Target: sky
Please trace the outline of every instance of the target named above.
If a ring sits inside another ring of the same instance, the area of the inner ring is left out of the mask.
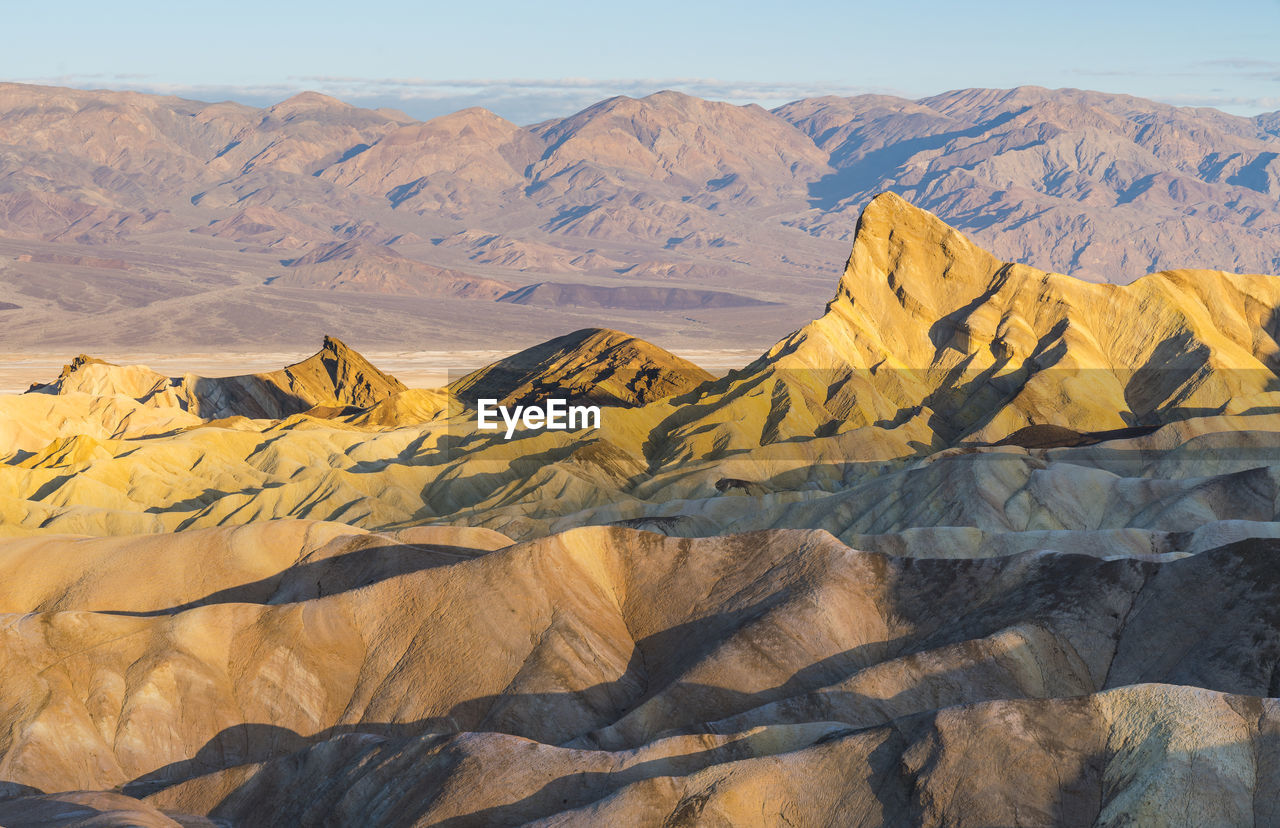
[[[4,0],[0,80],[90,88],[130,89],[266,106],[304,90],[320,91],[364,107],[390,106],[422,119],[480,105],[522,124],[571,114],[602,98],[674,89],[707,98],[772,107],[804,96],[879,93],[918,98],[958,88],[1031,85],[1093,89],[1131,94],[1180,105],[1212,106],[1242,116],[1280,109],[1280,0],[1057,2],[933,1],[768,3],[649,0],[639,3],[471,0],[449,2],[224,0],[213,5],[131,0],[44,3]]]

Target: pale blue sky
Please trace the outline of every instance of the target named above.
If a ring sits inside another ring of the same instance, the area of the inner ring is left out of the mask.
[[[667,87],[707,97],[773,106],[802,96],[876,91],[915,98],[961,87],[1035,85],[1123,92],[1179,104],[1212,105],[1240,115],[1280,109],[1280,0],[1224,0],[1204,2],[927,2],[923,0],[786,3],[651,0],[627,5],[605,2],[293,2],[226,0],[216,3],[75,1],[58,3],[4,2],[0,79],[93,88],[126,88],[170,92],[200,99],[271,103],[303,89],[316,89],[364,106],[391,105],[422,118],[480,104],[522,124],[569,113],[610,94],[641,95]]]

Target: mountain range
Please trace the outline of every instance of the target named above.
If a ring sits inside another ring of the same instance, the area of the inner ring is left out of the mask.
[[[11,350],[244,348],[243,342],[299,347],[329,333],[366,346],[486,347],[497,324],[519,348],[576,328],[609,326],[669,343],[763,347],[802,324],[842,263],[863,207],[880,191],[893,191],[946,220],[1003,259],[1097,281],[1127,283],[1150,271],[1193,267],[1257,273],[1280,272],[1280,122],[1274,114],[1248,118],[1077,89],[963,90],[914,101],[882,96],[806,99],[770,111],[661,92],[639,99],[611,98],[563,119],[522,127],[478,108],[420,123],[396,111],[361,109],[309,92],[264,109],[141,94],[2,84],[0,96],[0,321],[0,346]]]

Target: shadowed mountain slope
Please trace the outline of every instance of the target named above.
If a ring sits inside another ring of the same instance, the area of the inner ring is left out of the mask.
[[[672,91],[663,91],[639,100],[621,96],[605,100],[569,118],[550,121],[530,129],[550,147],[530,172],[537,189],[576,195],[585,184],[592,189],[645,190],[656,183],[688,192],[702,190],[694,202],[731,201],[750,206],[764,196],[801,195],[806,180],[826,172],[824,153],[778,117],[757,106],[734,106],[700,99]],[[615,218],[623,214],[600,208]]]
[[[775,112],[810,135],[829,155],[836,173],[813,187],[823,212],[799,223],[813,231],[847,238],[864,203],[877,192],[890,189],[971,234],[1004,258],[1109,281],[1127,281],[1148,271],[1203,266],[1267,273],[1280,271],[1275,249],[1280,191],[1280,147],[1264,116],[1243,119],[1205,108],[1176,107],[1128,96],[1078,90],[1022,87],[1010,90],[962,89],[913,102],[886,96],[809,99],[788,104]]]
[[[883,194],[864,210],[843,279],[824,316],[774,346],[761,360],[706,393],[742,398],[734,389],[771,387],[779,436],[831,433],[875,425],[891,428],[920,423],[943,445],[962,439],[994,442],[1029,424],[1052,424],[1090,431],[1159,424],[1193,416],[1275,410],[1280,347],[1276,340],[1280,278],[1202,271],[1155,273],[1126,286],[1095,284],[1000,261],[939,220],[892,194]]]

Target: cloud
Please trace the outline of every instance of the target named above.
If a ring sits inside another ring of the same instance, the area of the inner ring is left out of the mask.
[[[1242,70],[1249,72],[1256,72],[1273,73],[1280,72],[1280,61],[1237,57],[1231,58],[1197,61],[1195,65],[1219,69]]]
[[[274,103],[296,94],[304,89],[290,83],[251,85],[186,84],[148,80],[155,76],[139,74],[109,74],[105,73],[13,78],[12,82],[54,86],[60,86],[89,90],[108,89],[114,91],[132,91],[163,95],[169,95],[205,101],[234,100],[250,103]]]
[[[1221,93],[1215,94],[1211,92],[1207,94],[1190,93],[1168,96],[1157,96],[1154,100],[1178,106],[1194,106],[1211,107],[1234,113],[1263,113],[1280,109],[1280,96],[1246,96]]]
[[[1068,70],[1073,74],[1091,76],[1116,77],[1166,77],[1170,76],[1206,78],[1211,77],[1233,77],[1272,80],[1280,79],[1280,61],[1237,57],[1224,59],[1204,60],[1148,69],[1120,68],[1107,69],[1095,68],[1075,68]]]
[[[858,94],[869,87],[835,83],[815,82],[786,83],[678,77],[661,77],[617,79],[568,78],[546,79],[512,78],[500,79],[467,79],[369,78],[334,76],[300,76],[289,79],[332,88],[342,88],[357,93],[385,92],[393,91],[412,97],[433,97],[456,90],[520,90],[569,93],[585,90],[593,92],[615,90],[618,94],[676,88],[701,96],[778,98],[799,94]]]
[[[1280,61],[1245,58],[1230,58],[1197,62],[1196,66],[1203,67],[1202,75],[1206,69],[1211,75],[1251,83],[1280,83]]]
[[[541,79],[519,78],[465,78],[457,79],[379,78],[316,75],[294,76],[275,83],[238,85],[164,83],[144,75],[100,74],[23,79],[27,82],[95,89],[105,88],[163,94],[206,101],[235,101],[255,106],[268,106],[306,90],[321,92],[360,107],[396,109],[423,120],[471,107],[483,107],[521,125],[573,114],[601,100],[619,95],[642,97],[664,89],[672,89],[703,98],[740,104],[757,103],[768,108],[802,98],[830,95],[845,96],[872,93],[911,98],[918,96],[897,89],[826,82],[770,82],[672,77],[617,79],[571,78]],[[1249,94],[1218,88],[1164,95],[1147,93],[1146,97],[1174,105],[1215,107],[1240,116],[1280,109],[1280,97],[1267,94]],[[1237,72],[1271,72],[1280,62],[1235,59],[1200,62],[1208,67],[1219,66],[1224,79]],[[1078,69],[1077,74],[1104,77],[1138,77],[1158,74],[1144,71]],[[1215,74],[1189,70],[1157,73],[1162,77]]]
[[[1130,93],[1173,105],[1214,107],[1235,115],[1250,116],[1280,109],[1280,96],[1273,94],[1274,84],[1280,83],[1280,61],[1242,57],[1232,57],[1175,64],[1159,69],[1071,69],[1071,74],[1100,78],[1123,78],[1148,87],[1147,91],[1129,89]],[[1175,77],[1184,91],[1164,94],[1151,90],[1150,86],[1169,86],[1165,81]]]
[[[770,107],[801,98],[829,95],[847,96],[868,93],[903,95],[900,90],[826,82],[768,82],[697,78],[643,78],[621,79],[568,78],[543,79],[501,78],[428,79],[420,78],[373,78],[311,75],[290,77],[281,82],[241,85],[159,83],[144,76],[105,75],[85,75],[22,79],[26,82],[89,88],[108,88],[173,95],[200,100],[233,100],[257,106],[270,105],[302,91],[317,91],[359,106],[398,108],[417,118],[431,118],[473,106],[481,106],[518,123],[526,124],[572,114],[605,98],[621,95],[641,97],[667,88],[704,98],[742,104],[755,103]]]
[[[704,98],[742,104],[755,103],[770,107],[801,98],[825,95],[855,95],[873,91],[891,93],[895,91],[828,82],[767,82],[696,78],[664,77],[616,79],[572,78],[539,79],[515,78],[431,79],[415,78],[371,78],[328,76],[300,76],[289,80],[354,103],[394,106],[419,117],[434,116],[470,106],[482,106],[521,124],[570,115],[598,101],[619,95],[642,97],[667,88]]]

